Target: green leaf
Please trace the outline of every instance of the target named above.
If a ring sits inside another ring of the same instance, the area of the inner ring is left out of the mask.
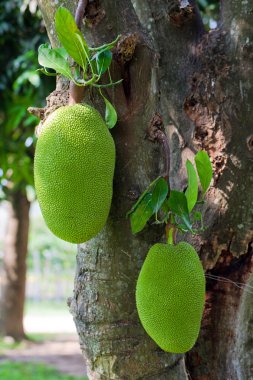
[[[201,212],[197,211],[195,213],[194,211],[193,217],[194,221],[198,221],[202,220],[202,216]]]
[[[203,198],[206,192],[210,185],[213,173],[212,171],[212,167],[209,156],[208,156],[207,152],[203,151],[199,151],[196,155],[195,157],[195,161],[197,169],[198,174],[202,188],[203,192],[202,197]]]
[[[59,7],[57,11],[55,17],[55,25],[57,34],[60,41],[62,45],[66,50],[71,57],[73,58],[76,63],[82,67],[85,72],[86,70],[86,66],[87,60],[89,56],[89,51],[88,46],[81,32],[78,28],[75,22],[74,18],[69,10],[63,7]]]
[[[72,80],[71,68],[65,58],[64,53],[62,48],[53,48],[55,49],[50,48],[49,44],[41,44],[38,50],[38,60],[40,65],[49,68],[53,69],[58,73],[59,73]]]
[[[5,133],[8,134],[12,132],[22,124],[27,113],[27,109],[32,102],[33,102],[33,98],[30,96],[28,91],[25,96],[23,95],[12,94],[11,102],[8,104],[8,108],[6,110],[6,119],[4,123],[4,125]],[[7,138],[7,134],[6,136],[6,144],[11,144],[9,143],[13,142],[14,136],[12,135],[11,137]],[[19,149],[21,148],[17,145],[13,144]],[[23,130],[21,134],[24,134]],[[8,151],[9,147],[7,150]]]
[[[164,214],[168,214],[169,210],[168,202],[168,198],[167,200],[166,198],[161,207],[161,208],[164,213]]]
[[[123,81],[123,79],[121,79],[115,82],[111,82],[106,84],[98,84],[94,83],[93,86],[93,87],[100,88],[100,89],[103,88],[113,87],[114,86],[122,83]]]
[[[203,224],[203,217],[201,212],[197,211],[195,213],[194,211],[193,220],[196,222],[200,222],[201,226],[201,230],[204,230],[205,228]]]
[[[47,68],[39,68],[41,69],[37,69],[36,71],[41,72],[46,75],[49,76],[57,76],[57,73],[55,72],[50,72],[45,69]]]
[[[161,179],[161,177],[157,177],[153,182],[152,181],[146,189],[140,196],[137,201],[128,212],[126,215],[127,217],[131,215],[136,209],[144,197],[149,193],[153,194],[152,193],[152,192],[156,183]]]
[[[34,87],[39,87],[40,83],[40,78],[37,72],[33,70],[28,70],[26,71],[25,71],[19,76],[17,78],[14,82],[13,84],[13,88],[15,91],[19,91],[22,86],[29,81]]]
[[[91,59],[89,63],[90,63],[90,66],[93,73],[96,73],[97,65],[96,66],[96,61]]]
[[[111,51],[107,50],[105,50],[100,52],[99,52],[93,56],[95,57],[91,58],[96,60],[96,62],[98,75],[100,76],[106,72],[110,65],[112,60],[112,55]]]
[[[189,231],[193,230],[192,229],[187,203],[186,195],[182,192],[180,192],[175,190],[171,190],[170,195],[168,202],[169,209],[182,220]]]
[[[30,127],[28,126],[39,124],[39,120],[40,122],[39,118],[33,115],[28,115],[25,119],[23,123],[23,125],[26,127]]]
[[[148,192],[142,199],[138,205],[138,206],[130,216],[131,229],[133,234],[140,232],[145,226],[147,222],[150,218],[153,215],[154,211],[152,204],[152,194]]]
[[[186,191],[185,194],[187,201],[188,209],[190,213],[197,201],[198,195],[198,181],[196,172],[194,167],[192,163],[188,160],[187,160],[186,164],[188,179],[188,186]]]
[[[105,120],[106,124],[109,129],[113,128],[116,125],[117,121],[117,113],[115,109],[111,103],[108,100],[102,93],[100,90],[100,93],[104,100],[106,106],[105,113]]]
[[[66,60],[67,60],[69,56],[68,55],[67,50],[66,52],[65,48],[61,47],[53,49],[55,50]]]
[[[78,29],[78,32],[75,32],[75,35],[78,41],[79,41],[79,46],[77,42],[77,41],[74,40],[77,50],[79,50],[80,56],[80,60],[84,61],[82,65],[80,63],[80,65],[83,69],[85,74],[87,67],[87,59],[90,64],[89,53],[89,51],[88,46],[81,32]],[[74,59],[77,64],[78,62]],[[83,60],[86,59],[86,61]]]
[[[74,66],[73,71],[73,75],[76,81],[80,80],[81,79],[80,76],[80,71],[78,66]]]
[[[11,113],[9,109],[9,116],[7,122],[5,126],[6,130],[7,133],[16,128],[20,125],[23,119],[26,114],[26,110],[22,107],[18,105],[16,106],[11,107]]]
[[[165,179],[159,177],[151,184],[141,196],[128,215],[130,215],[131,228],[133,233],[140,232],[145,226],[147,222],[151,217],[153,215],[158,212],[162,205],[168,193],[168,185]]]
[[[116,39],[113,41],[107,44],[102,45],[98,47],[93,47],[95,48],[90,47],[89,50],[94,52],[98,52],[104,50],[111,50],[117,43],[121,37],[121,35],[118,35]]]
[[[152,194],[152,204],[154,209],[154,213],[157,213],[162,206],[167,196],[169,190],[167,181],[163,178],[159,178],[154,187]]]

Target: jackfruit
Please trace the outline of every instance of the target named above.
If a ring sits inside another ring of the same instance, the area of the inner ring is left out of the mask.
[[[48,227],[58,237],[66,241],[74,243],[82,243],[97,235],[105,224],[110,210],[113,186],[113,178],[115,163],[115,147],[113,139],[100,114],[92,106],[76,104],[59,108],[50,115],[44,124],[36,145],[34,165],[34,171],[35,187],[37,196],[43,216]]]
[[[136,299],[137,309],[141,323],[148,334],[157,344],[161,348],[165,351],[173,353],[182,353],[186,352],[192,348],[196,341],[199,333],[204,304],[205,294],[205,276],[201,262],[196,252],[192,246],[185,242],[181,242],[177,245],[163,244],[159,243],[152,246],[148,253],[141,270],[137,281],[136,294]]]

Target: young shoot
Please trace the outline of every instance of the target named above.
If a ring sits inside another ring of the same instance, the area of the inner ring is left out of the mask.
[[[121,36],[120,35],[113,41],[107,44],[104,44],[98,47],[89,47],[76,23],[74,18],[69,10],[64,7],[59,7],[55,16],[55,26],[58,37],[62,47],[58,48],[52,48],[49,43],[40,45],[38,52],[38,58],[39,64],[43,67],[38,70],[49,76],[60,74],[64,76],[71,81],[77,86],[87,87],[88,86],[97,88],[105,103],[105,120],[108,128],[113,128],[117,121],[117,114],[113,106],[109,101],[102,93],[103,88],[111,87],[121,83],[121,79],[117,81],[113,82],[110,73],[110,67],[112,60],[112,54],[111,50],[115,47]],[[107,84],[101,83],[101,79],[107,73],[109,80]],[[54,70],[54,72],[49,71],[48,69]]]
[[[143,230],[149,220],[153,218],[153,224],[165,224],[168,243],[173,245],[176,231],[183,233],[189,232],[192,234],[198,234],[206,229],[203,223],[202,213],[199,209],[199,205],[204,203],[204,197],[210,185],[212,178],[212,166],[208,154],[204,151],[199,151],[194,157],[196,168],[188,159],[186,165],[188,180],[188,185],[185,192],[170,189],[167,181],[161,177],[156,178],[141,195],[138,200],[127,214],[130,219],[132,233],[135,234]],[[201,194],[199,194],[198,178],[201,186]],[[198,210],[195,209],[198,205]]]

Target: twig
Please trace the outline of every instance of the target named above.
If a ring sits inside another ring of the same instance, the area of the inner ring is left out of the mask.
[[[26,110],[29,112],[29,113],[37,117],[41,120],[45,119],[44,118],[45,109],[44,108],[30,107]]]
[[[78,86],[74,83],[71,80],[70,84],[69,95],[69,105],[71,105],[76,104],[81,102],[84,96],[84,92],[85,88],[83,87]],[[79,0],[77,8],[75,14],[75,20],[77,25],[79,29],[81,29],[83,16],[84,16],[85,10],[87,6],[89,1],[87,0]]]
[[[171,244],[175,244],[176,242],[177,233],[177,229],[175,225],[168,222],[165,227],[166,241],[167,243]]]
[[[75,21],[79,29],[81,29],[83,16],[84,16],[85,10],[87,6],[89,1],[87,0],[80,0],[77,7],[75,15]]]

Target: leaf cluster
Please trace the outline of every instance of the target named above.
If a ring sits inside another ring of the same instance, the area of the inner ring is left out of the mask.
[[[38,123],[38,119],[31,115],[29,116],[26,110],[32,104],[39,107],[43,105],[43,99],[53,85],[52,80],[41,83],[39,74],[36,70],[37,62],[37,58],[34,50],[43,42],[47,39],[46,32],[41,23],[41,16],[37,10],[32,14],[29,7],[24,8],[22,0],[15,0],[11,2],[0,1],[0,48],[3,53],[0,57],[0,197],[6,197],[10,190],[14,190],[20,188],[25,189],[27,185],[33,185],[33,177],[32,166],[34,147],[34,128]]]
[[[212,166],[208,154],[204,151],[199,151],[194,158],[196,169],[191,161],[187,160],[186,167],[188,178],[188,185],[185,192],[170,189],[168,183],[164,178],[160,177],[154,180],[142,194],[127,215],[130,219],[131,229],[134,234],[143,230],[149,220],[153,218],[153,224],[168,224],[172,226],[183,233],[188,232],[195,234],[205,229],[203,224],[202,213],[196,210],[196,206],[204,203],[204,198],[212,179]],[[200,182],[202,193],[199,196],[199,186],[198,182]]]
[[[55,24],[57,35],[62,47],[53,48],[47,43],[40,46],[38,50],[38,58],[39,64],[44,67],[38,70],[49,76],[60,74],[73,82],[77,86],[91,86],[98,89],[105,103],[106,108],[105,113],[105,120],[108,128],[113,128],[117,121],[117,114],[113,106],[109,101],[102,93],[102,89],[116,85],[122,82],[122,80],[115,82],[112,81],[110,73],[110,67],[112,60],[112,54],[111,50],[115,47],[120,37],[119,35],[113,42],[97,47],[89,47],[81,32],[77,26],[75,21],[70,11],[63,7],[59,7],[55,16]],[[101,84],[101,78],[106,72],[109,79],[109,83]]]

